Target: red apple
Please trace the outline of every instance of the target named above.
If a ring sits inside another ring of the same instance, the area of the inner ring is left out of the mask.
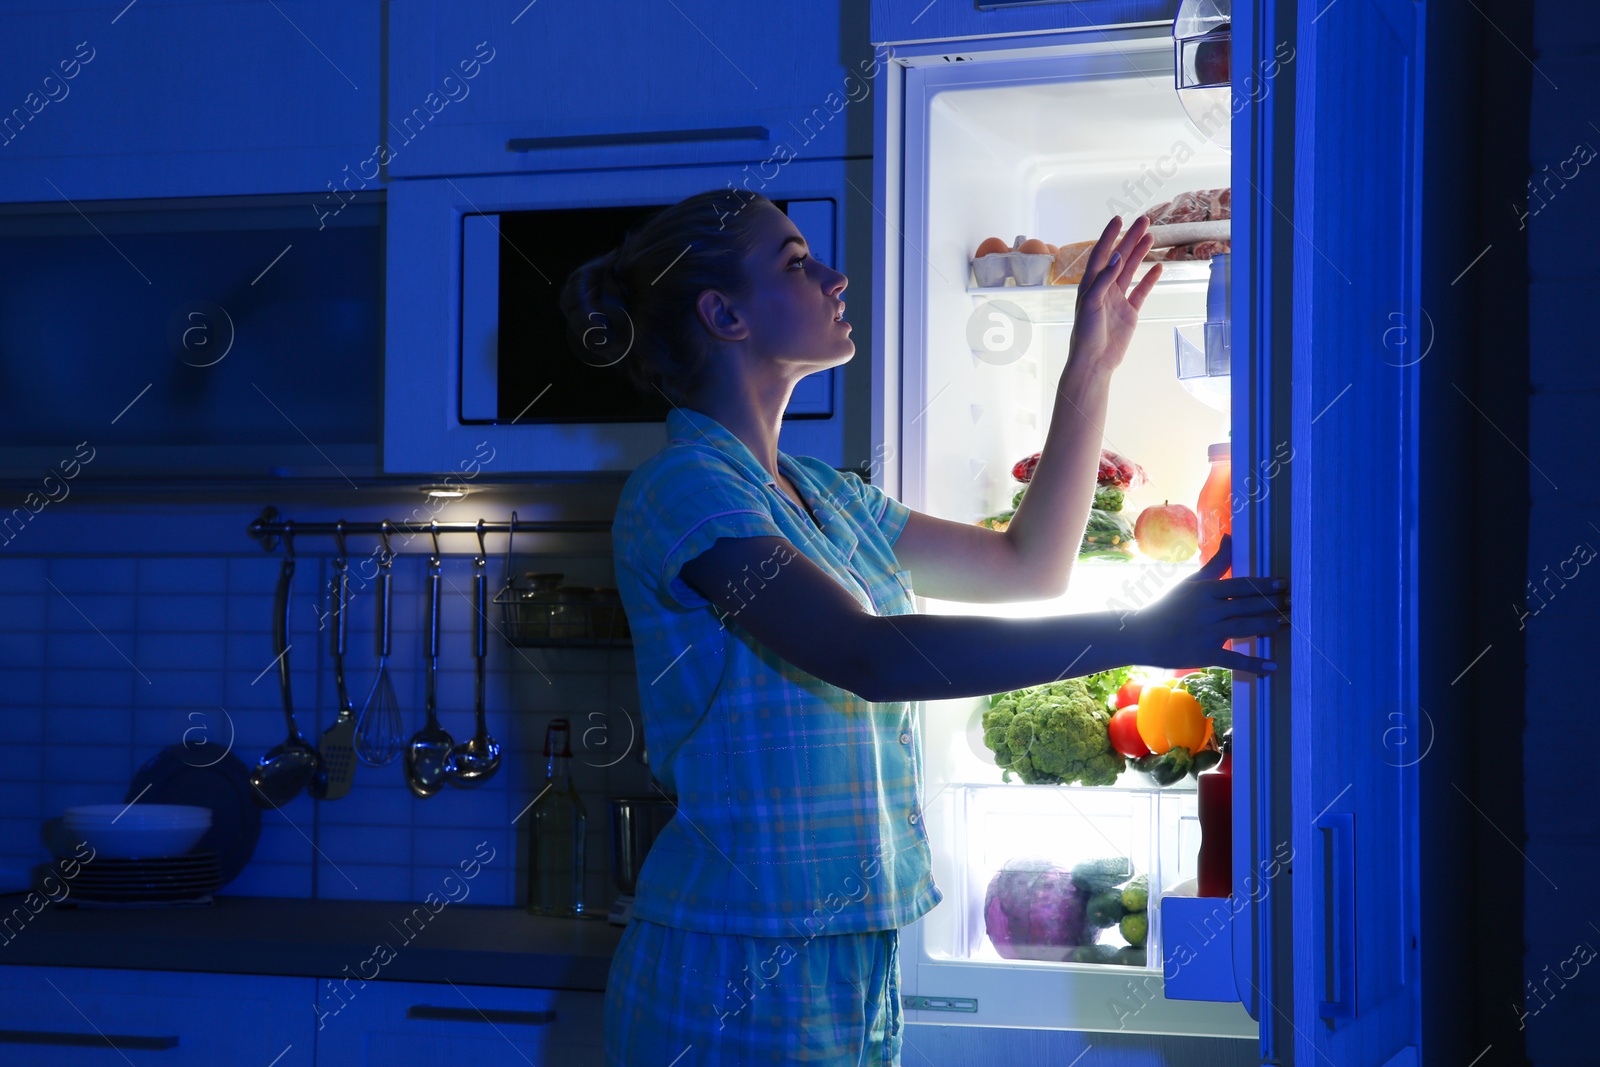
[[[1173,505],[1165,501],[1162,505],[1146,507],[1139,515],[1135,525],[1135,537],[1139,550],[1148,557],[1169,562],[1183,562],[1193,557],[1198,551],[1198,519],[1194,512],[1183,504]]]
[[[1209,31],[1208,36],[1217,39],[1203,40],[1196,45],[1194,52],[1195,73],[1200,85],[1224,85],[1230,83],[1231,69],[1231,24],[1225,23]]]

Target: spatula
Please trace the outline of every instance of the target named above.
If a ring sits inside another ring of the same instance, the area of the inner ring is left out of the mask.
[[[345,610],[348,591],[347,561],[344,556],[341,537],[341,554],[335,561],[334,594],[330,621],[332,632],[332,656],[338,704],[338,713],[334,722],[319,738],[319,749],[322,770],[312,784],[311,794],[318,799],[328,800],[341,798],[348,794],[352,786],[356,760],[354,745],[356,717],[345,683],[343,662],[346,646]]]

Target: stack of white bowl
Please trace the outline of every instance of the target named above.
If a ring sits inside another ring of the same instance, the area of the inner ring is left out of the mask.
[[[87,841],[98,857],[110,859],[148,859],[186,855],[204,837],[212,822],[212,809],[198,806],[135,803],[130,805],[106,804],[68,808],[63,817],[64,828],[76,839]]]

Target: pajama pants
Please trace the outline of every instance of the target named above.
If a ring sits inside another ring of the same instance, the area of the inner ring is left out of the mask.
[[[764,1063],[803,1063],[845,1067],[899,1067],[902,1039],[897,929],[864,933],[770,938],[696,933],[633,918],[625,930],[609,972],[604,1008],[607,1067],[720,1067]]]

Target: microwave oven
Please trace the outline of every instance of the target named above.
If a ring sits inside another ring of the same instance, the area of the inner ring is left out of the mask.
[[[818,257],[848,274],[859,351],[851,363],[811,375],[798,384],[784,417],[779,446],[784,452],[816,456],[838,468],[865,461],[870,415],[866,312],[870,247],[849,256],[851,199],[868,211],[863,196],[846,197],[851,184],[870,189],[870,161],[791,161],[786,164],[722,165],[403,180],[387,187],[388,220],[383,460],[385,474],[432,475],[454,471],[489,446],[494,457],[487,476],[627,473],[666,444],[667,399],[640,393],[616,369],[591,366],[572,351],[557,297],[570,271],[612,248],[654,212],[697,192],[718,188],[754,189],[788,212]],[[871,233],[862,219],[853,232]]]

